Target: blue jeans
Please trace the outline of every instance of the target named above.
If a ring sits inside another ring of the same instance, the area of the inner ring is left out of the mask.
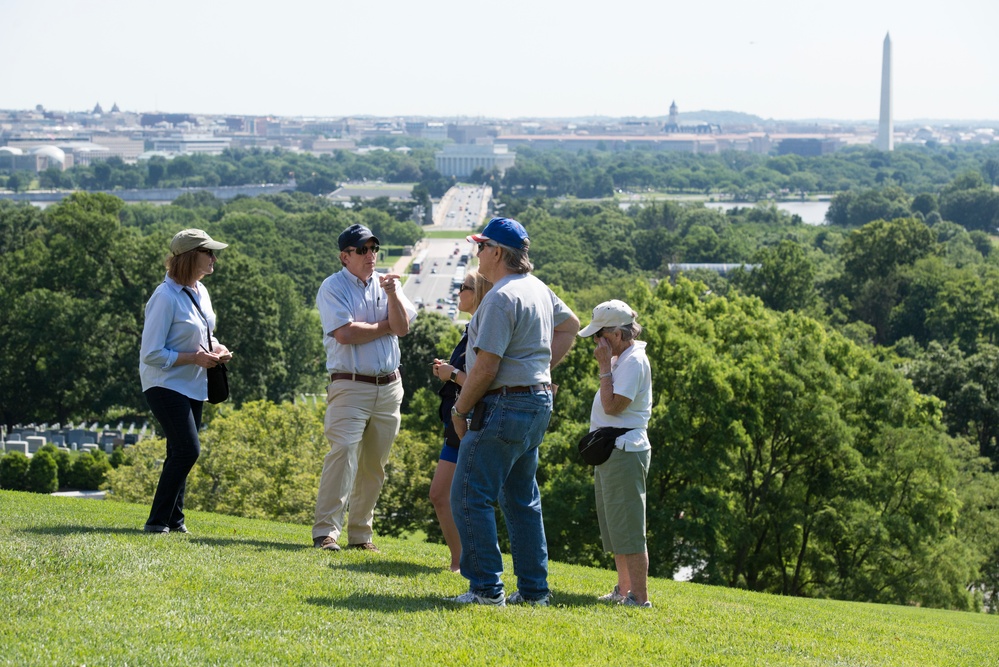
[[[498,501],[507,525],[518,588],[526,600],[545,598],[549,591],[547,582],[548,562],[540,495],[536,479],[538,449],[548,425],[552,410],[552,397],[549,391],[487,395],[475,409],[485,409],[485,420],[480,430],[467,432],[461,441],[451,492],[452,511],[461,540],[461,574],[469,579],[471,591],[487,597],[498,596],[504,586],[500,577],[503,567],[493,506]]]

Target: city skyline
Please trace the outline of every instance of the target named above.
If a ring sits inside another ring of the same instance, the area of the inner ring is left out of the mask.
[[[701,110],[744,112],[764,119],[878,121],[883,38],[890,31],[893,45],[893,101],[895,124],[918,119],[999,120],[999,65],[989,32],[999,18],[999,5],[981,0],[958,0],[947,7],[946,21],[930,3],[887,2],[882,7],[849,0],[816,17],[789,0],[772,0],[750,6],[730,0],[714,3],[709,11],[634,0],[614,4],[612,10],[570,10],[514,0],[499,10],[467,6],[455,0],[432,0],[417,6],[392,0],[374,5],[342,6],[310,0],[296,0],[276,6],[255,0],[221,0],[205,5],[179,0],[166,11],[154,6],[109,0],[92,11],[71,0],[0,0],[0,22],[5,28],[0,60],[17,64],[0,72],[0,109],[90,110],[96,103],[129,111],[282,116],[404,116],[486,118],[665,117],[673,99],[683,112]]]

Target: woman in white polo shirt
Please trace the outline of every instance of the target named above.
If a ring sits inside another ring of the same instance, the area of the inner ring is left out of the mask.
[[[600,385],[591,409],[590,431],[607,426],[631,429],[618,437],[609,459],[594,468],[596,506],[603,547],[614,555],[619,581],[611,592],[599,598],[604,601],[639,607],[652,607],[647,590],[648,556],[646,542],[646,482],[651,456],[651,445],[646,433],[652,406],[652,387],[651,368],[645,352],[646,343],[635,340],[643,330],[636,320],[636,313],[623,301],[611,300],[594,307],[592,322],[578,333],[583,337],[596,336],[594,356],[598,362]]]

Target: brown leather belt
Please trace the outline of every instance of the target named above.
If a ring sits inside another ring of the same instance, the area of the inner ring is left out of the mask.
[[[535,385],[525,386],[507,386],[501,387],[487,391],[484,395],[490,395],[512,393],[532,393],[551,390],[551,384],[536,384]]]
[[[340,380],[350,380],[368,383],[378,385],[383,385],[391,383],[395,381],[401,377],[400,371],[397,369],[386,375],[380,376],[371,376],[349,373],[333,373],[329,376],[331,381]]]

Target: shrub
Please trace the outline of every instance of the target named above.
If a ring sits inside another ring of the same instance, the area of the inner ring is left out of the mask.
[[[94,450],[90,452],[82,452],[74,462],[70,474],[69,484],[72,488],[87,490],[97,490],[104,483],[106,475],[112,468],[104,452],[99,450]]]
[[[125,452],[124,447],[120,446],[115,446],[109,460],[110,465],[115,469],[116,469],[122,465],[130,465],[131,462],[128,456]]]
[[[5,454],[0,460],[0,489],[15,490],[26,490],[26,478],[30,462],[27,456],[23,452],[13,451]]]
[[[73,459],[69,452],[61,450],[51,443],[46,444],[38,450],[50,453],[56,462],[58,469],[58,488],[68,487],[72,468]]]
[[[26,490],[37,493],[51,494],[58,489],[59,480],[58,473],[58,464],[51,453],[43,449],[38,451],[30,461],[25,480]]]
[[[109,491],[108,499],[144,504],[152,501],[161,471],[165,450],[165,441],[161,438],[147,438],[129,448],[127,465],[120,465],[108,474],[103,488]],[[191,506],[189,494],[185,494],[185,505]]]

